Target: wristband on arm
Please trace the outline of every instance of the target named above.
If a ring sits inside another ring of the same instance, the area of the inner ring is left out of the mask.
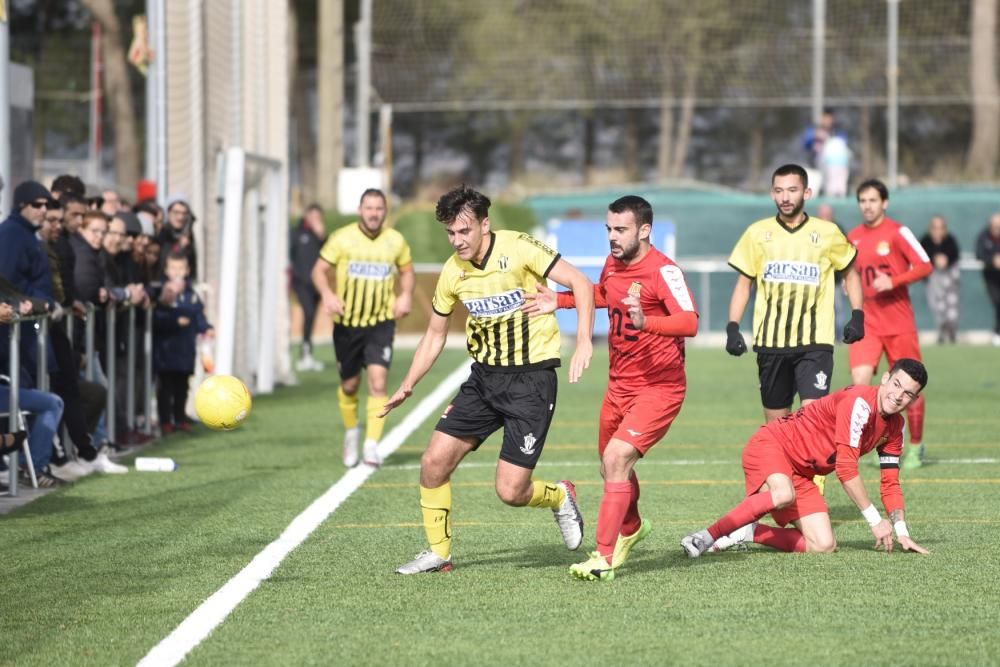
[[[882,517],[876,507],[872,503],[869,506],[861,511],[861,512],[871,528],[875,526],[882,521]]]
[[[893,526],[897,537],[909,537],[909,533],[905,521],[899,520],[894,523]]]

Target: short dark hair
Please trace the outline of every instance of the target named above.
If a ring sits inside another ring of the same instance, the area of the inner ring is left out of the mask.
[[[920,361],[910,358],[901,358],[894,363],[890,369],[890,376],[898,371],[903,371],[912,379],[920,385],[921,392],[928,382],[928,375],[925,367]]]
[[[882,201],[888,201],[889,197],[889,192],[887,186],[880,180],[872,178],[863,181],[856,189],[856,197],[859,198],[861,193],[865,190],[870,188],[876,190],[879,194]]]
[[[363,203],[364,199],[369,196],[377,196],[381,198],[385,204],[387,201],[386,196],[382,190],[375,188],[367,188],[362,194],[358,204]]]
[[[305,213],[308,213],[312,211],[317,211],[322,215],[324,212],[324,210],[320,204],[313,202],[308,205],[305,209]]]
[[[487,196],[463,184],[463,185],[448,192],[439,199],[436,206],[436,220],[446,224],[451,224],[460,214],[463,210],[467,210],[474,214],[478,221],[484,220],[488,215],[491,202]]]
[[[51,191],[53,195],[58,193],[62,196],[68,194],[72,194],[81,198],[84,196],[86,189],[84,182],[78,176],[67,174],[56,176],[52,184]]]
[[[612,202],[608,207],[608,211],[612,213],[619,214],[626,212],[632,212],[638,227],[646,224],[653,225],[653,212],[650,203],[642,197],[635,195],[626,195]]]
[[[75,203],[87,205],[87,201],[83,196],[71,191],[64,191],[59,200],[64,207]]]
[[[773,183],[775,178],[779,176],[798,175],[800,178],[804,187],[808,187],[808,176],[806,170],[800,165],[792,163],[788,163],[779,167],[773,172],[771,182]]]

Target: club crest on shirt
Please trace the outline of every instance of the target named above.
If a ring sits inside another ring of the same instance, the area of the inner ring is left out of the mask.
[[[818,247],[820,242],[820,234],[817,232],[811,232],[809,237],[811,242],[813,246]]]
[[[876,253],[880,256],[886,256],[890,254],[890,244],[886,241],[880,241],[876,247]]]
[[[498,267],[500,271],[505,273],[509,271],[509,258],[505,255],[501,255],[498,260]]]
[[[814,387],[820,390],[824,390],[828,388],[828,376],[823,371],[819,371],[815,376],[816,382],[814,383]]]
[[[638,297],[641,293],[641,283],[638,281],[633,281],[630,286],[628,290],[629,295]]]
[[[772,239],[772,232],[770,231],[766,231],[764,232],[763,241],[766,242],[770,242]]]
[[[535,445],[537,440],[533,435],[533,433],[528,433],[524,438],[524,444],[519,448],[524,454],[529,456],[534,454],[535,449]]]

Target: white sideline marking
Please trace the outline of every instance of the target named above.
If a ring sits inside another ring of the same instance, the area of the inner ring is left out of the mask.
[[[288,554],[298,546],[375,472],[375,468],[362,464],[346,472],[340,479],[293,520],[280,536],[263,550],[242,570],[192,612],[175,630],[158,644],[137,664],[141,667],[173,667],[210,634],[261,582],[267,579]],[[441,404],[452,396],[469,373],[471,361],[467,361],[454,371],[411,411],[380,443],[379,452],[383,460],[396,450]]]

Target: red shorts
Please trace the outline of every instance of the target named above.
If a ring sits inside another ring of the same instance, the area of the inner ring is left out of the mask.
[[[748,496],[756,493],[772,474],[779,473],[785,474],[792,480],[796,498],[790,506],[770,512],[771,516],[779,526],[784,526],[812,513],[829,512],[825,501],[811,477],[804,476],[795,471],[785,454],[780,443],[764,431],[758,430],[750,439],[743,451],[742,462],[745,478],[745,489]]]
[[[599,446],[599,455],[603,456],[604,451],[609,441],[613,438],[621,440],[633,446],[642,456],[666,434],[672,422],[680,411],[686,391],[686,385],[675,384],[650,386],[643,389],[638,393],[630,395],[617,394],[610,389],[606,392],[600,415]]]
[[[883,351],[886,355],[889,368],[899,359],[906,358],[921,359],[917,331],[881,336],[875,334],[867,333],[863,339],[848,346],[849,365],[852,369],[859,366],[866,366],[877,367]]]

